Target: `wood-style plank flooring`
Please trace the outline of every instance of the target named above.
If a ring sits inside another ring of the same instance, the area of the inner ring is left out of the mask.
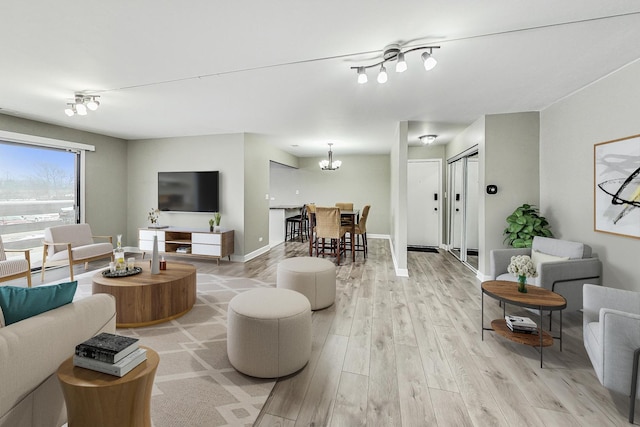
[[[388,240],[369,239],[369,257],[365,260],[360,252],[353,263],[350,257],[337,268],[337,297],[334,306],[313,313],[313,342],[311,358],[307,366],[297,373],[279,380],[255,424],[260,427],[283,426],[616,426],[627,426],[628,397],[612,394],[599,384],[583,346],[581,312],[563,313],[563,352],[557,343],[544,349],[544,366],[541,370],[538,349],[510,342],[487,330],[481,340],[481,294],[476,275],[443,250],[438,253],[408,252],[409,278],[395,277]],[[246,263],[193,261],[199,272],[252,278],[275,283],[278,261],[289,257],[308,255],[308,244],[287,242]],[[485,327],[491,320],[502,316],[502,308],[491,298],[485,296]],[[533,314],[510,306],[509,312],[536,318]],[[66,274],[66,268],[46,274]],[[558,316],[554,316],[554,332],[558,330]]]

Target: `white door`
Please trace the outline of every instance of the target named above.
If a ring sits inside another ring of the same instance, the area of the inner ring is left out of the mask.
[[[441,160],[413,160],[408,162],[407,177],[407,246],[418,246],[439,247],[440,243],[441,210]]]

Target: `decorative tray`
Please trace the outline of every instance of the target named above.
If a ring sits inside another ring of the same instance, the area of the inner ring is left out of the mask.
[[[140,267],[134,267],[133,270],[118,271],[112,272],[108,269],[102,272],[102,276],[104,277],[111,278],[115,278],[131,276],[138,274],[142,272],[142,268]]]

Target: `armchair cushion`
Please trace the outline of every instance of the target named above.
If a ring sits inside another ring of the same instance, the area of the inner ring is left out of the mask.
[[[53,285],[28,288],[9,286],[0,287],[0,305],[6,326],[44,312],[54,309],[71,302],[76,291],[77,285],[77,281]]]
[[[539,264],[548,262],[552,262],[565,261],[569,259],[569,257],[565,257],[552,255],[537,251],[537,250],[533,249],[531,255],[531,259],[534,266],[536,266],[536,270],[539,270]]]
[[[591,249],[589,246],[582,243],[552,238],[548,238],[537,236],[535,236],[532,245],[532,249],[545,254],[563,257],[567,257],[570,259],[581,259],[591,256]]]

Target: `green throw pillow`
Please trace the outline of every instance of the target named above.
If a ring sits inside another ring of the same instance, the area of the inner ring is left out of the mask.
[[[72,301],[77,287],[77,281],[53,285],[41,286],[30,288],[7,286],[0,286],[0,307],[4,316],[5,326],[19,321],[62,306]]]

